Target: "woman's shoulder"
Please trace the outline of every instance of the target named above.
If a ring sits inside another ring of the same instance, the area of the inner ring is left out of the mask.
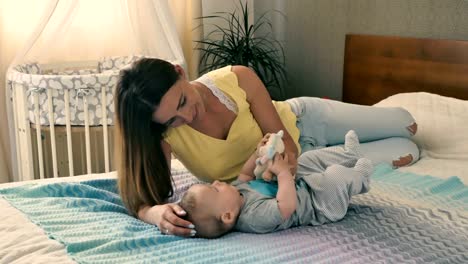
[[[207,74],[217,85],[220,89],[224,91],[229,93],[234,91],[237,93],[241,93],[242,97],[245,99],[247,95],[246,93],[255,87],[255,84],[257,84],[259,79],[257,75],[253,70],[248,67],[240,65],[231,65],[212,71]]]
[[[228,77],[233,76],[240,82],[247,82],[254,78],[256,78],[256,74],[253,70],[248,67],[241,65],[230,65],[214,70],[211,71],[206,74],[208,76],[215,79]]]
[[[232,65],[228,65],[214,70],[212,70],[206,73],[205,75],[212,76],[220,76],[224,75],[229,74],[231,73]]]
[[[236,74],[238,79],[241,80],[247,79],[254,78],[256,77],[256,73],[250,68],[246,66],[240,65],[234,65],[231,67],[231,71]]]
[[[248,97],[252,98],[252,96],[255,96],[260,89],[258,89],[262,87],[264,88],[263,84],[260,79],[256,72],[252,69],[248,67],[240,65],[234,65],[236,66],[232,66],[232,72],[237,76],[238,86],[244,90]]]

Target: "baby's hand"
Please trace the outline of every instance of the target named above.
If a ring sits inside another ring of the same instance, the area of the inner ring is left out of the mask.
[[[278,154],[275,154],[273,161],[268,167],[268,168],[273,174],[278,175],[283,171],[289,171],[290,166],[289,165],[288,160],[288,156],[287,155],[276,153]]]

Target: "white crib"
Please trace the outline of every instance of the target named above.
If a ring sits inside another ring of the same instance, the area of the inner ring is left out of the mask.
[[[8,71],[7,76],[7,84],[10,89],[13,110],[17,160],[19,180],[27,180],[95,173],[102,172],[108,172],[113,169],[111,156],[113,139],[113,91],[118,79],[119,70],[140,57],[136,56],[118,57],[106,58],[99,61],[48,65],[40,65],[36,63],[18,65]]]

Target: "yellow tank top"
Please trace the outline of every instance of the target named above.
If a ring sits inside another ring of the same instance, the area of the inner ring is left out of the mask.
[[[231,71],[231,65],[226,67],[207,73],[217,87],[233,100],[237,105],[238,111],[237,116],[232,125],[226,140],[217,139],[201,133],[186,125],[175,128],[169,128],[166,134],[165,141],[171,145],[172,153],[185,165],[187,169],[199,179],[210,182],[215,180],[230,181],[235,179],[246,161],[255,150],[257,145],[263,136],[260,128],[253,116],[250,110],[250,106],[246,99],[246,94],[244,90],[238,86],[238,82],[236,74]],[[296,125],[296,117],[287,102],[278,102],[272,101],[284,125],[296,144],[300,154],[300,147],[298,143],[299,131]]]

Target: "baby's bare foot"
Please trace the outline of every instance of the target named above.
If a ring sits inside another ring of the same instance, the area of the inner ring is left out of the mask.
[[[396,168],[402,167],[408,165],[412,163],[413,159],[413,158],[412,154],[409,154],[405,156],[400,156],[398,160],[393,160],[392,163],[393,167]]]
[[[415,135],[417,131],[418,125],[417,127],[417,123],[414,122],[414,123],[407,127],[406,126],[407,130],[412,134],[410,135]]]

